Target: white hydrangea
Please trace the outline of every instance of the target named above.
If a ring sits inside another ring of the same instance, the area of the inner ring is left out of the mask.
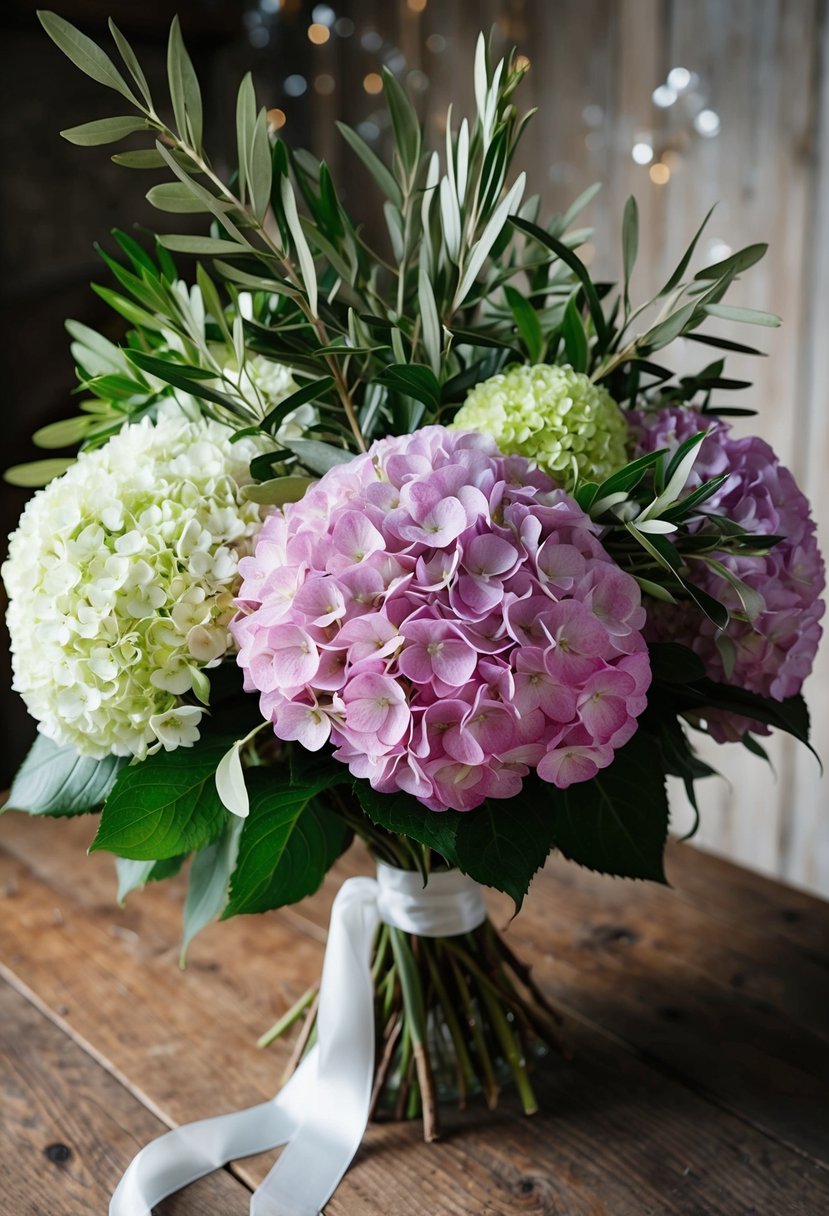
[[[199,706],[181,705],[181,698],[205,681],[200,669],[217,664],[232,642],[228,630],[240,554],[248,551],[260,524],[260,507],[241,498],[238,487],[250,481],[248,463],[262,449],[258,441],[246,439],[231,446],[227,427],[202,417],[192,421],[172,401],[161,409],[156,426],[147,419],[125,428],[98,450],[81,453],[76,464],[30,500],[10,541],[9,556],[1,571],[10,600],[7,616],[13,651],[14,683],[45,736],[99,759],[109,754],[143,756],[149,748],[189,746],[198,738]]]

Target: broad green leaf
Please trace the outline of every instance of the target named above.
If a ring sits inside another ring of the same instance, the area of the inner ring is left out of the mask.
[[[261,912],[295,903],[317,890],[327,871],[350,841],[350,835],[344,821],[317,800],[329,781],[298,783],[279,779],[272,770],[252,769],[249,774],[250,813],[243,825],[236,866],[231,878],[229,899],[223,914],[223,920],[237,914]]]
[[[204,736],[192,747],[158,752],[122,770],[106,802],[91,850],[107,850],[134,860],[166,859],[201,848],[221,835],[227,822],[227,815],[216,790],[215,775],[218,764],[234,739]]]
[[[567,360],[577,372],[586,372],[589,364],[589,351],[588,338],[580,312],[574,296],[568,300],[565,310],[561,330]]]
[[[654,763],[653,738],[641,728],[630,742],[617,752],[611,765],[591,780],[577,783],[564,790],[550,789],[549,800],[543,810],[552,820],[551,836],[555,847],[566,857],[592,870],[618,876],[666,882],[663,859],[668,830],[669,810],[661,766]]]
[[[44,815],[58,817],[71,816],[95,810],[102,805],[114,784],[119,772],[126,763],[124,759],[112,756],[99,759],[80,755],[71,747],[59,745],[42,734],[38,734],[14,780],[5,808],[25,811],[33,815]]]
[[[297,456],[301,464],[311,472],[322,475],[335,465],[347,463],[354,458],[354,453],[316,440],[286,440],[283,445]]]
[[[396,835],[402,835],[423,845],[437,853],[450,865],[457,865],[456,838],[460,816],[457,812],[449,811],[438,814],[428,809],[414,797],[403,792],[384,794],[376,792],[366,780],[355,780],[354,792],[364,812],[373,823]]]
[[[506,284],[504,291],[511,311],[517,327],[527,349],[528,358],[531,363],[535,363],[540,360],[544,347],[544,340],[540,320],[537,312],[528,299],[512,286]],[[584,370],[583,366],[575,370]]]
[[[41,10],[36,14],[45,31],[62,52],[83,72],[96,81],[118,92],[140,110],[141,105],[107,54],[69,22],[52,12]]]
[[[97,419],[86,414],[59,421],[37,430],[32,437],[34,444],[39,447],[46,449],[58,449],[74,445],[82,441],[86,434],[97,425]]]
[[[455,848],[458,867],[481,884],[494,887],[509,895],[519,910],[528,890],[533,876],[543,865],[553,844],[553,818],[536,783],[529,783],[520,795],[509,803],[509,812],[505,814],[506,804],[498,801],[486,802],[474,811],[459,813]]]
[[[118,882],[117,903],[122,906],[129,894],[136,890],[143,889],[149,882],[162,881],[175,875],[181,868],[187,856],[183,855],[160,861],[136,861],[119,857],[114,858]]]
[[[183,911],[183,934],[179,965],[184,966],[188,949],[194,937],[223,912],[228,900],[230,877],[236,865],[244,820],[234,817],[220,838],[195,854],[190,870],[188,888]]]
[[[280,506],[299,501],[303,496],[308,488],[314,483],[314,479],[295,476],[285,476],[276,478],[260,483],[252,484],[242,487],[241,494],[244,499],[265,505]]]
[[[42,487],[55,478],[61,475],[75,462],[73,458],[52,458],[16,465],[7,469],[3,475],[4,480],[9,484],[25,488],[38,488]]]
[[[384,195],[390,199],[398,208],[402,207],[403,199],[400,187],[389,170],[369,146],[352,128],[341,122],[337,122],[337,127],[343,137],[363,163],[377,183]]]
[[[147,129],[148,125],[144,119],[131,116],[120,116],[92,121],[60,131],[61,136],[69,142],[79,146],[96,146],[116,142],[135,132]]]
[[[152,187],[146,194],[147,200],[156,208],[164,212],[179,213],[199,213],[210,212],[214,209],[209,206],[182,182],[160,183]]]

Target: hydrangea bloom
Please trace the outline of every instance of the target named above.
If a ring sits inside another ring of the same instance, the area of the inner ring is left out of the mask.
[[[190,422],[172,402],[162,409],[156,426],[147,419],[125,428],[100,449],[82,453],[74,466],[31,499],[10,542],[9,557],[2,570],[9,597],[8,622],[13,649],[14,683],[45,735],[88,756],[143,755],[151,744],[171,749],[196,741],[202,709],[178,703],[198,679],[199,669],[218,662],[232,640],[228,632],[239,557],[260,525],[260,508],[239,498],[238,486],[249,479],[248,463],[259,448],[250,440],[229,446],[227,428],[205,419]]]
[[[638,586],[604,552],[589,518],[543,474],[520,457],[503,457],[488,437],[435,427],[376,443],[369,453],[329,471],[301,500],[271,515],[264,523],[254,555],[241,561],[240,615],[233,625],[248,691],[259,691],[261,709],[279,737],[316,750],[332,739],[337,757],[381,792],[408,791],[434,810],[474,808],[486,798],[514,797],[531,768],[561,789],[595,775],[634,732],[650,677]]]
[[[572,482],[574,463],[579,474],[598,482],[625,463],[626,426],[621,411],[605,389],[571,367],[543,365],[513,366],[474,387],[455,418],[455,427],[466,430],[475,430],[492,436],[503,453],[524,455],[562,481]]]
[[[710,432],[702,444],[687,488],[692,489],[705,480],[728,472],[730,476],[702,508],[735,520],[746,532],[783,537],[766,555],[758,556],[713,555],[763,598],[764,611],[752,622],[731,619],[725,635],[689,605],[673,606],[655,603],[649,610],[649,630],[654,640],[673,640],[689,646],[700,656],[711,679],[730,683],[778,701],[797,693],[811,669],[821,634],[825,572],[808,503],[789,470],[781,464],[768,444],[757,437],[737,438],[725,422],[700,418],[694,410],[673,406],[652,413],[632,412],[629,417],[637,455],[664,447],[672,449],[688,437],[707,427]],[[748,730],[767,735],[768,729],[759,723],[717,710],[706,716],[711,734],[719,741],[737,740]],[[727,580],[700,562],[694,567],[693,580],[730,609],[740,612],[739,598]]]

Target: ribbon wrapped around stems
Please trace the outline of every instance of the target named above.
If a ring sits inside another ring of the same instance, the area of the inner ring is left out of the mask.
[[[318,1040],[289,1081],[273,1099],[246,1110],[185,1125],[155,1139],[135,1156],[110,1201],[109,1216],[150,1216],[152,1207],[177,1190],[234,1159],[286,1146],[261,1186],[251,1197],[250,1216],[318,1216],[347,1170],[361,1142],[369,1116],[375,1053],[374,996],[370,965],[374,937],[380,922],[421,937],[448,937],[468,933],[482,924],[486,916],[480,886],[456,870],[433,873],[424,887],[421,874],[379,864],[376,879],[358,877],[347,880],[334,900],[319,992]]]

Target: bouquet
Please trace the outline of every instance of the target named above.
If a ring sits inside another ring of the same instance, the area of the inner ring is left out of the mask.
[[[764,754],[760,738],[776,727],[808,743],[808,716],[800,691],[819,644],[824,570],[807,501],[766,442],[733,434],[719,395],[748,387],[723,374],[728,352],[760,353],[716,334],[717,320],[775,326],[777,317],[722,302],[733,283],[765,253],[757,244],[695,270],[697,235],[656,297],[634,307],[630,288],[637,255],[637,203],[623,212],[620,284],[593,282],[577,251],[590,233],[571,226],[592,190],[561,216],[546,217],[511,167],[526,120],[513,100],[527,65],[514,54],[496,65],[482,37],[475,52],[475,116],[447,117],[445,149],[426,150],[415,109],[393,73],[383,76],[395,152],[388,165],[348,126],[339,130],[376,185],[387,230],[376,247],[347,211],[325,164],[276,135],[247,75],[238,92],[236,167],[223,177],[205,150],[199,85],[175,20],[169,36],[169,104],[157,107],[131,46],[110,22],[123,67],[66,21],[43,12],[45,32],[80,69],[111,90],[128,113],[61,132],[82,147],[145,134],[146,146],[113,155],[127,170],[164,172],[147,196],[163,214],[202,213],[204,235],[114,233],[120,256],[102,255],[115,284],[94,289],[128,324],[122,344],[68,321],[82,399],[78,416],[36,433],[40,447],[81,451],[9,470],[13,483],[43,486],[25,508],[4,568],[16,685],[40,730],[15,782],[8,805],[52,817],[102,810],[92,848],[116,855],[119,898],[189,867],[182,952],[208,921],[290,905],[312,893],[356,837],[378,864],[378,880],[348,880],[336,902],[321,990],[305,994],[268,1037],[304,1020],[294,1056],[300,1069],[273,1105],[216,1121],[212,1149],[175,1131],[139,1156],[116,1194],[113,1213],[144,1211],[173,1186],[238,1154],[290,1141],[266,1187],[317,1211],[337,1184],[371,1113],[422,1117],[427,1140],[439,1134],[439,1102],[482,1095],[491,1106],[508,1080],[533,1113],[532,1066],[558,1039],[556,1014],[485,912],[480,887],[506,891],[518,907],[550,850],[606,874],[661,881],[669,819],[665,776],[680,776],[695,808],[695,782],[713,772],[693,747],[699,733]],[[679,337],[700,345],[700,371],[676,376],[665,353]],[[310,1151],[322,1171],[309,1200],[302,1164]]]

